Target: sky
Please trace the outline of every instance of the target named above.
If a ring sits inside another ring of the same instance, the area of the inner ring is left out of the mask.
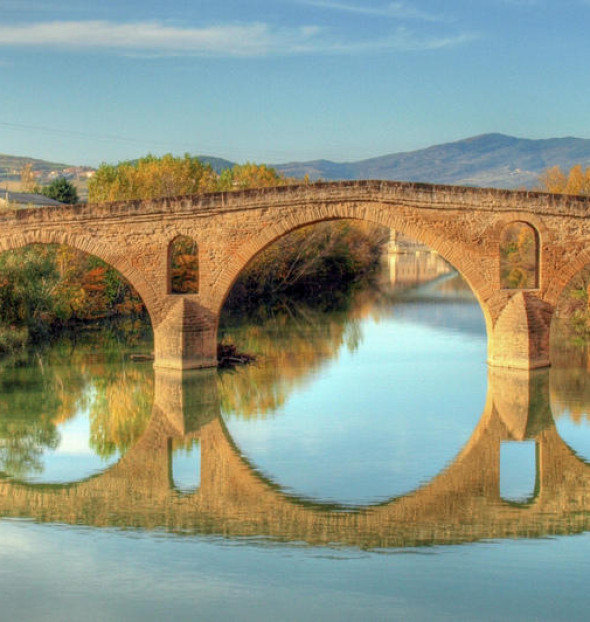
[[[494,131],[529,139],[571,136],[590,139],[590,36],[590,0],[175,0],[0,0],[0,153],[41,158],[71,164],[94,165],[162,153],[218,156],[239,162],[280,163],[321,158],[348,161],[412,150]]]

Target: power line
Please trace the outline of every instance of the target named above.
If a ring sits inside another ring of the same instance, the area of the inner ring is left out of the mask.
[[[33,131],[56,135],[99,140],[109,142],[123,143],[138,146],[152,145],[161,147],[194,148],[194,144],[183,143],[163,142],[148,140],[142,140],[135,138],[127,138],[115,135],[99,134],[69,129],[61,129],[44,126],[40,126],[6,122],[0,121],[0,127],[23,131]]]

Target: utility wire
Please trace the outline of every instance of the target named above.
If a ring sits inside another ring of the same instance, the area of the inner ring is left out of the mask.
[[[112,135],[98,134],[68,129],[60,129],[43,126],[39,126],[14,123],[0,121],[0,127],[25,131],[34,131],[57,135],[64,135],[82,138],[90,138],[110,142],[116,142],[129,144],[137,146],[153,145],[163,147],[194,148],[194,144],[182,143],[164,142],[140,140],[135,138],[127,138],[120,136]]]

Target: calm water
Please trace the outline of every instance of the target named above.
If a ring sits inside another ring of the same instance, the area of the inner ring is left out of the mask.
[[[443,274],[433,282],[411,288],[413,270],[398,274],[398,290],[358,297],[348,311],[324,315],[301,309],[266,322],[228,329],[225,338],[258,355],[259,364],[230,371],[184,374],[153,372],[150,364],[130,360],[130,349],[103,335],[88,342],[66,342],[20,366],[0,368],[0,585],[3,620],[193,620],[586,620],[590,543],[590,466],[590,386],[585,351],[566,349],[560,341],[550,373],[488,372],[485,329],[480,309],[453,274]],[[148,351],[151,345],[139,342],[131,350]]]

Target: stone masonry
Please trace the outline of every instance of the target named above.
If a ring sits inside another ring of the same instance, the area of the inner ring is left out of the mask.
[[[548,347],[550,323],[557,300],[568,281],[590,261],[590,198],[521,191],[510,191],[382,181],[347,181],[178,197],[158,200],[30,209],[0,212],[0,253],[34,243],[62,243],[97,256],[116,268],[137,290],[146,304],[155,332],[155,367],[182,369],[215,366],[218,318],[225,299],[239,273],[260,251],[288,232],[311,223],[344,218],[367,221],[386,226],[429,246],[456,267],[467,280],[480,303],[486,321],[488,337],[488,362],[493,366],[531,369],[549,365]],[[508,223],[527,222],[537,231],[539,242],[539,288],[532,290],[505,290],[500,287],[499,249],[501,232]],[[196,239],[199,251],[199,294],[186,295],[171,294],[168,279],[170,244],[179,234]]]

